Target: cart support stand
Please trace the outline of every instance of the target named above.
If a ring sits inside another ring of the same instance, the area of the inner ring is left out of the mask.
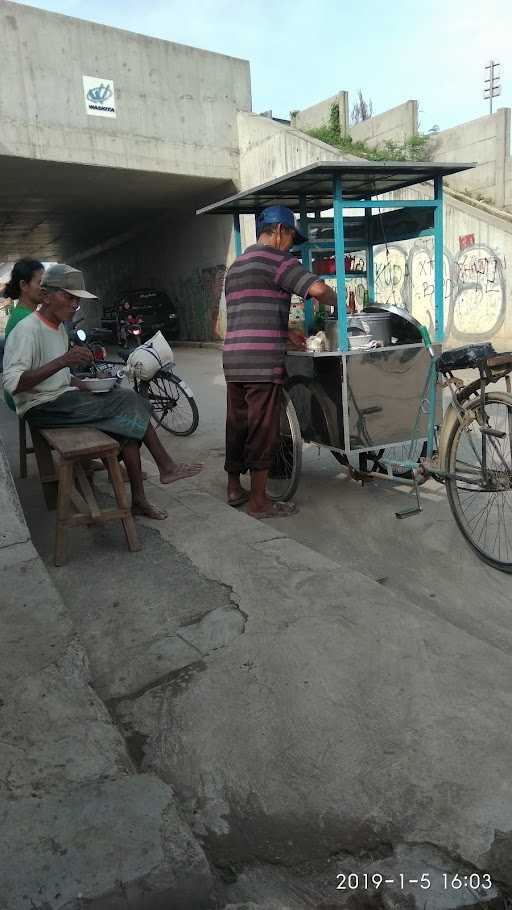
[[[417,505],[394,513],[397,519],[403,519],[422,512],[422,508],[420,498],[420,494],[418,482],[417,472],[418,471],[414,470],[413,475],[414,487],[416,498]]]

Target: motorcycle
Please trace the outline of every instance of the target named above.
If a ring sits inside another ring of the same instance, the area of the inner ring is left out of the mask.
[[[119,323],[119,336],[121,343],[125,350],[133,350],[142,344],[143,321],[142,317],[128,314],[126,319],[121,319]]]
[[[83,367],[72,369],[73,374],[78,377],[98,377],[111,378],[116,377],[119,383],[123,378],[124,372],[119,364],[107,361],[107,352],[105,346],[100,342],[112,340],[112,331],[104,329],[92,329],[87,332],[83,329],[76,329],[77,322],[71,329],[67,328],[71,346],[77,345],[87,347],[93,355],[93,361],[87,369]]]

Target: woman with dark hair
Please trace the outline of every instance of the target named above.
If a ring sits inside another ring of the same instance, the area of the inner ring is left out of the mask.
[[[5,329],[5,335],[6,339],[16,324],[36,310],[40,302],[41,281],[44,273],[44,266],[40,261],[24,258],[17,261],[12,270],[10,278],[5,286],[3,296],[17,302],[8,319]],[[4,398],[11,410],[16,411],[13,399],[8,393],[4,391]]]

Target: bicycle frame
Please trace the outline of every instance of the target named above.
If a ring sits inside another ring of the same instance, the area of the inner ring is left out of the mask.
[[[451,400],[444,415],[438,438],[437,459],[436,466],[432,461],[435,449],[436,428],[435,419],[438,389],[440,385],[438,379],[438,357],[431,352],[431,360],[422,398],[420,402],[411,438],[411,452],[418,435],[417,430],[423,406],[427,403],[428,411],[427,442],[427,454],[419,469],[425,474],[439,480],[451,477],[471,482],[469,475],[485,478],[487,471],[487,445],[493,442],[487,440],[487,435],[482,432],[480,463],[479,469],[466,466],[463,473],[450,473],[447,461],[448,453],[447,444],[452,434],[454,426],[458,423],[462,426],[473,423],[475,407],[471,400],[463,402],[458,400],[454,387],[458,383],[453,377],[445,383],[450,388]],[[496,382],[501,378],[505,378],[507,393],[511,394],[510,374],[506,372],[491,374],[485,366],[480,366],[480,380],[466,387],[479,394],[478,407],[480,414],[480,426],[484,427],[486,423],[485,410],[485,391],[488,385]],[[392,461],[393,465],[418,471],[417,463],[407,459],[403,461]]]

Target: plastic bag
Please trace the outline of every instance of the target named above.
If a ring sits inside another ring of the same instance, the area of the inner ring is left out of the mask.
[[[154,336],[136,349],[130,354],[126,364],[128,373],[135,376],[139,379],[147,381],[153,378],[158,371],[164,367],[174,363],[174,355],[172,349],[160,331],[158,331]]]
[[[324,331],[320,331],[314,335],[309,337],[306,342],[306,349],[311,352],[317,353],[322,352],[330,349],[328,344],[327,337]]]

